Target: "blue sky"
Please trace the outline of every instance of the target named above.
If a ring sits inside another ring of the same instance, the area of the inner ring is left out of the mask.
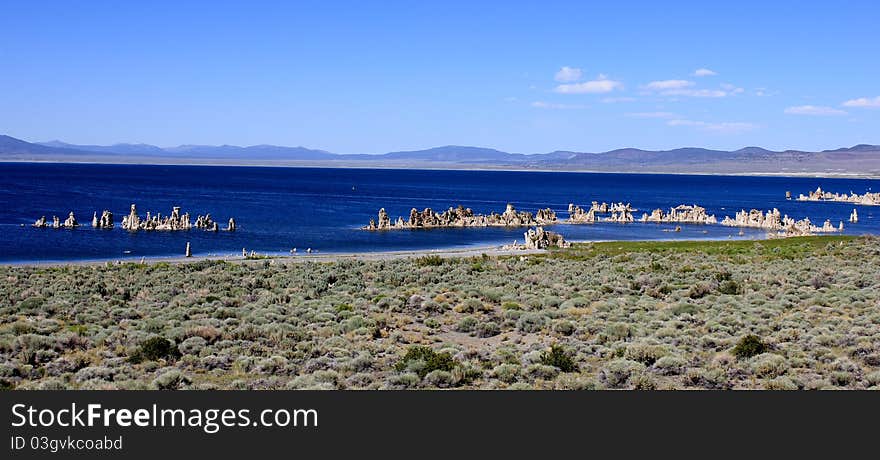
[[[375,153],[451,144],[485,146],[524,154],[557,150],[598,151],[630,146],[651,149],[691,146],[732,149],[754,144],[769,148],[821,149],[880,142],[880,2],[708,2],[702,1],[618,2],[341,2],[187,2],[4,2],[0,23],[0,132],[32,141],[59,139],[72,143],[233,144],[300,145],[343,153]]]

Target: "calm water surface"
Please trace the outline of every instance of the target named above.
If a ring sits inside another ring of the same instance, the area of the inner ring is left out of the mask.
[[[630,202],[642,212],[684,204],[700,204],[720,219],[742,208],[777,209],[798,219],[808,217],[819,224],[829,217],[835,225],[844,220],[847,234],[880,234],[880,208],[838,203],[807,203],[784,200],[787,189],[795,195],[820,187],[829,191],[865,193],[877,185],[877,180],[723,176],[701,176],[532,172],[184,166],[0,163],[0,262],[67,260],[117,259],[182,255],[189,240],[196,255],[240,254],[242,248],[263,253],[288,253],[291,248],[312,248],[320,252],[350,252],[403,250],[493,245],[522,239],[523,228],[481,228],[370,232],[360,230],[383,206],[393,218],[408,215],[411,208],[442,210],[461,203],[479,213],[502,212],[508,201],[521,210],[534,211],[540,207],[551,207],[564,219],[569,201],[588,206],[592,200]],[[685,225],[680,233],[668,232],[675,224],[599,224],[553,226],[571,240],[605,240],[761,238],[765,232],[749,229],[739,238],[738,230],[719,226]],[[118,224],[134,202],[142,216],[147,211],[169,214],[173,205],[192,215],[210,213],[224,226],[229,217],[236,217],[238,232],[125,232]],[[40,215],[65,217],[72,210],[84,226],[73,230],[37,229],[29,227]],[[109,231],[90,227],[92,213],[106,209],[113,211],[117,227]],[[852,226],[846,221],[855,206],[862,221]]]

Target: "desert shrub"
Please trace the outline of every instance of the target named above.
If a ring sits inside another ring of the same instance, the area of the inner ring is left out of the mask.
[[[764,387],[768,390],[779,390],[790,391],[799,389],[798,385],[793,381],[787,377],[783,377],[785,376],[775,378],[766,382]]]
[[[692,286],[688,292],[688,296],[692,299],[699,299],[711,293],[712,289],[710,285],[706,283],[700,283],[696,284]]]
[[[623,359],[616,359],[605,365],[600,372],[600,379],[610,388],[620,388],[629,382],[632,377],[644,371],[645,367],[640,363],[634,361]]]
[[[853,374],[849,372],[845,371],[836,371],[831,373],[830,379],[831,383],[836,386],[844,387],[849,385],[853,382],[854,378]]]
[[[456,326],[456,330],[460,332],[471,332],[475,330],[478,324],[478,322],[476,318],[468,316],[461,319]]]
[[[450,371],[454,368],[455,364],[449,353],[437,353],[429,347],[423,346],[411,346],[407,351],[403,358],[402,357],[394,367],[399,372],[409,371],[416,373],[420,378],[424,378],[427,374],[435,370]]]
[[[731,387],[727,374],[724,369],[714,367],[706,369],[689,369],[685,374],[685,381],[691,385],[697,386],[708,389],[726,389]]]
[[[575,324],[570,321],[565,320],[561,321],[554,322],[553,328],[554,332],[567,336],[573,334],[577,328]]]
[[[524,313],[517,321],[516,326],[521,332],[530,333],[538,332],[544,328],[548,321],[547,316],[540,313]]]
[[[426,256],[417,257],[415,260],[416,265],[420,267],[433,266],[439,266],[444,264],[445,259],[437,255],[424,255]]]
[[[623,323],[609,323],[605,329],[605,334],[608,339],[612,341],[626,340],[631,337],[633,333],[632,328],[629,324]]]
[[[407,373],[391,375],[388,379],[388,386],[391,388],[397,389],[416,388],[421,381],[421,377],[415,373],[407,372]]]
[[[669,353],[666,346],[660,345],[637,343],[633,343],[626,347],[624,355],[625,358],[630,360],[639,362],[647,366],[651,366],[661,358]]]
[[[581,374],[560,374],[557,378],[555,382],[554,388],[560,390],[567,390],[582,391],[597,390],[601,389],[601,385],[592,377]]]
[[[492,371],[492,375],[499,380],[506,383],[512,383],[516,381],[519,375],[520,371],[520,366],[512,364],[506,363],[496,366]]]
[[[692,303],[680,303],[671,308],[671,313],[676,316],[687,314],[693,315],[698,313],[700,311],[700,307]]]
[[[424,380],[427,384],[435,387],[444,388],[452,386],[453,382],[453,377],[451,372],[443,370],[434,370],[425,375]]]
[[[500,328],[498,324],[491,321],[479,323],[476,327],[476,331],[478,336],[482,338],[486,338],[495,336],[500,333]]]
[[[757,375],[761,377],[775,377],[784,373],[788,368],[788,364],[784,357],[774,354],[768,353],[764,353],[754,357],[752,360],[751,367],[752,371]]]
[[[733,354],[740,359],[747,359],[761,354],[766,352],[768,348],[766,344],[758,337],[750,334],[743,337],[739,340],[733,350]]]
[[[527,367],[524,372],[528,376],[533,379],[539,379],[548,380],[552,379],[558,375],[560,371],[558,367],[536,363]]]
[[[190,383],[190,379],[177,369],[171,369],[162,373],[151,382],[152,387],[159,390],[176,390]]]
[[[563,372],[575,372],[578,368],[574,361],[566,350],[557,345],[553,345],[549,350],[542,353],[540,357],[540,362],[545,365],[556,367]]]
[[[32,296],[34,297],[29,297],[21,301],[16,305],[18,312],[23,313],[32,313],[42,307],[47,300],[41,296]]]
[[[654,364],[654,368],[657,369],[660,374],[667,375],[680,375],[687,365],[687,361],[677,356],[661,356]]]
[[[178,349],[181,353],[186,354],[198,355],[206,346],[206,340],[203,338],[198,336],[194,336],[187,339],[180,343]]]
[[[658,385],[654,377],[647,373],[643,372],[639,372],[634,375],[630,380],[631,385],[633,390],[653,390],[657,389]]]
[[[139,363],[145,361],[153,361],[161,359],[177,359],[182,355],[176,346],[170,341],[162,337],[153,337],[143,342],[133,354],[129,356],[129,361],[133,363]]]
[[[880,386],[880,371],[875,371],[865,376],[867,383],[871,386]]]
[[[734,295],[740,294],[741,290],[740,285],[736,281],[732,280],[727,280],[722,282],[719,286],[718,290],[721,294]]]

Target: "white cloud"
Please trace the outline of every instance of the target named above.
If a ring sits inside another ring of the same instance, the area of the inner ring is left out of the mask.
[[[692,127],[706,131],[721,134],[734,134],[749,131],[758,128],[756,124],[744,122],[713,122],[697,121],[682,119],[674,119],[667,122],[668,126],[676,127],[681,126],[688,127]]]
[[[660,91],[667,90],[676,90],[686,88],[694,85],[695,83],[690,81],[684,80],[663,80],[661,81],[652,81],[643,87],[650,90]]]
[[[532,107],[544,109],[556,109],[560,110],[577,109],[582,109],[588,107],[584,105],[574,104],[565,104],[551,103],[543,101],[536,101],[531,103]]]
[[[626,116],[636,118],[654,118],[663,119],[674,118],[677,116],[670,112],[638,112],[636,113],[627,113]]]
[[[849,100],[841,104],[846,107],[858,107],[862,108],[867,107],[873,108],[880,107],[880,96],[872,98],[865,97]]]
[[[601,100],[602,103],[611,103],[628,102],[632,102],[636,100],[636,98],[632,97],[606,97],[602,99]]]
[[[808,105],[789,107],[784,110],[784,113],[792,115],[826,116],[833,116],[846,115],[848,112],[830,107]]]
[[[739,94],[744,92],[744,89],[729,83],[723,83],[720,85],[722,89],[726,91],[730,94]]]
[[[719,75],[716,72],[706,68],[701,68],[694,71],[693,75],[697,77],[702,77]]]
[[[572,82],[580,80],[582,77],[582,70],[578,68],[574,68],[566,66],[563,66],[555,75],[555,80],[559,82]]]
[[[675,89],[661,92],[661,94],[667,96],[682,96],[706,98],[719,98],[728,96],[731,93],[721,90],[699,89],[693,89],[687,88],[685,89]]]
[[[607,76],[600,74],[596,80],[589,81],[578,83],[574,83],[558,85],[554,91],[558,93],[567,94],[586,94],[607,93],[618,89],[622,89],[623,86],[621,82],[608,79]]]
[[[663,96],[680,96],[706,98],[719,98],[742,93],[744,90],[728,83],[722,84],[720,89],[704,89],[692,88],[696,85],[693,81],[685,80],[663,80],[659,81],[653,81],[641,87],[646,90],[645,94],[649,94],[654,91]]]

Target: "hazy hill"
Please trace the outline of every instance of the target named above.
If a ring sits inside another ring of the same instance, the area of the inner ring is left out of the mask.
[[[511,153],[489,148],[450,145],[422,150],[392,152],[381,154],[339,154],[302,147],[290,147],[269,145],[239,146],[184,145],[165,148],[147,144],[118,144],[107,146],[70,144],[59,141],[32,143],[0,134],[0,161],[28,161],[138,163],[250,164],[255,165],[458,168],[559,170],[576,171],[707,173],[732,174],[827,174],[880,176],[880,146],[865,144],[818,152],[792,150],[774,151],[752,146],[733,151],[714,150],[691,147],[657,151],[627,148],[598,153],[563,151],[533,154]]]

